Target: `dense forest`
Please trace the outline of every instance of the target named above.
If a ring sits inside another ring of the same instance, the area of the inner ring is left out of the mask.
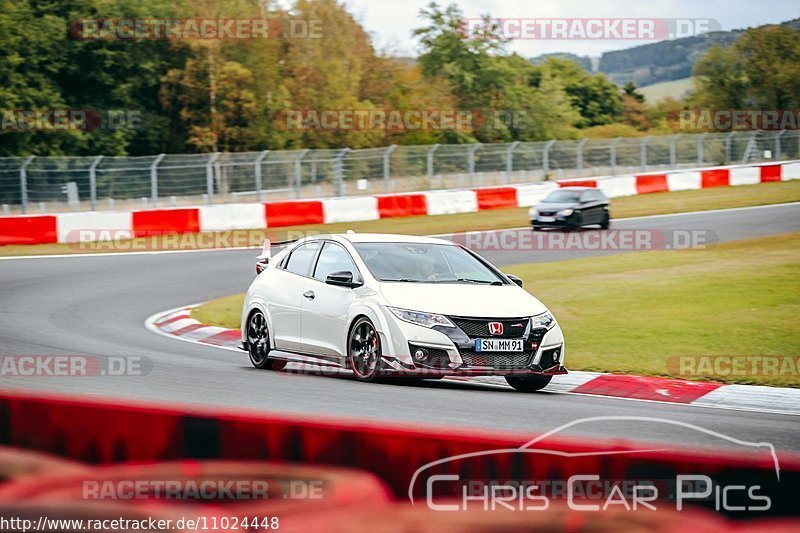
[[[0,110],[72,109],[133,110],[141,115],[141,127],[86,131],[16,131],[0,128],[0,155],[138,155],[164,153],[382,146],[393,144],[412,144],[523,141],[668,133],[676,128],[677,112],[687,107],[800,109],[800,31],[783,25],[747,30],[735,42],[724,47],[712,46],[696,64],[697,87],[686,101],[647,102],[632,83],[619,87],[602,74],[591,74],[570,59],[548,58],[537,65],[508,51],[508,44],[489,29],[480,35],[465,35],[460,8],[432,3],[422,12],[416,33],[420,52],[415,63],[394,58],[375,48],[369,36],[343,4],[334,0],[295,0],[288,11],[267,0],[136,0],[0,0]],[[82,19],[118,19],[122,18],[270,19],[288,28],[292,21],[318,21],[321,35],[303,38],[280,34],[268,38],[188,40],[85,39],[73,30]],[[475,124],[471,130],[423,130],[403,131],[368,129],[305,131],[282,128],[275,117],[289,109],[480,110],[484,113],[514,113],[526,120]]]

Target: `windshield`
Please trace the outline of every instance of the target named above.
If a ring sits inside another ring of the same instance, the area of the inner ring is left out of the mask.
[[[549,203],[566,203],[577,202],[579,198],[579,192],[566,190],[556,190],[551,192],[548,196],[543,199],[542,202]]]
[[[442,244],[394,243],[356,243],[354,246],[374,277],[381,281],[440,283],[457,283],[506,284],[501,278],[474,256],[459,246]]]

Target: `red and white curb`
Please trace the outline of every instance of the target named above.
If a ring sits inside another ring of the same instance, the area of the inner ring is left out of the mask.
[[[669,378],[574,371],[566,375],[557,376],[543,391],[555,393],[589,395],[611,398],[676,404],[680,405],[792,415],[800,415],[800,389],[747,385],[731,385]],[[158,313],[147,319],[145,326],[153,332],[181,340],[214,346],[244,354],[239,348],[241,342],[240,331],[202,324],[190,316],[194,305]],[[472,378],[462,377],[445,378],[454,381],[478,383],[486,385],[508,387],[502,377],[489,376]]]

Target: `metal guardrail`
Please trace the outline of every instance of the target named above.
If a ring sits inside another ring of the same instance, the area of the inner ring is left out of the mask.
[[[597,175],[611,175],[658,170],[800,158],[800,131],[750,131],[746,132],[685,134],[632,138],[592,139],[494,144],[399,146],[363,149],[336,149],[190,154],[162,154],[140,157],[0,157],[0,202],[3,212],[104,210],[128,207],[147,207],[330,196],[338,196],[495,185]]]

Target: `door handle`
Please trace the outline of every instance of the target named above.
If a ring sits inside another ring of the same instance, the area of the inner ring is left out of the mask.
[[[304,293],[303,294],[304,297],[310,300],[312,300],[315,298],[315,294],[314,292],[309,290]]]

